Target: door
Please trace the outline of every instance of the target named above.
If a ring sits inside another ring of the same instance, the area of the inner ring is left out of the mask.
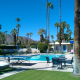
[[[66,45],[63,45],[63,52],[66,52]]]

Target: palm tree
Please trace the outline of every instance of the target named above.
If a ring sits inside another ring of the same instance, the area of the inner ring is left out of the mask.
[[[72,31],[69,29],[68,28],[66,32],[69,34],[71,40],[71,37]]]
[[[34,33],[30,32],[29,35],[30,33],[30,47],[31,45],[31,35]]]
[[[14,45],[16,45],[16,35],[18,32],[15,28],[14,29],[13,28],[11,32],[10,32],[14,37]]]
[[[64,20],[61,24],[61,28],[62,34],[62,39],[63,41],[64,30],[66,27],[66,22]]]
[[[48,5],[48,0],[47,0],[46,9],[46,26],[45,37],[45,42],[46,44],[47,32],[47,18],[48,8],[47,3]]]
[[[52,41],[53,43],[53,40],[54,36],[52,35],[51,34]]]
[[[66,24],[66,28],[69,29],[70,27],[70,25],[68,24]]]
[[[4,45],[6,38],[5,37],[5,33],[1,33],[1,39]]]
[[[18,36],[20,37],[18,39],[21,46],[23,39],[23,37],[22,36]]]
[[[48,18],[48,51],[49,49],[49,20],[50,10],[50,6],[52,10],[53,8],[53,7],[52,3],[47,3],[47,6],[49,6]]]
[[[27,46],[28,42],[28,39],[26,38],[25,43]]]
[[[2,26],[0,23],[0,28],[1,30],[1,26]]]
[[[60,26],[59,24],[60,31],[59,33],[60,35],[59,41],[60,45],[60,52],[61,50],[61,40],[62,42],[61,37],[61,0],[59,0],[60,8]]]
[[[29,35],[30,33],[30,38],[31,40],[31,35],[34,33],[30,32]]]
[[[46,31],[42,28],[40,29],[39,29],[37,34],[41,35],[40,36],[40,41],[42,44],[43,40],[43,35],[45,32]]]
[[[80,75],[80,10],[79,12],[80,8],[80,0],[75,0],[75,12],[74,25],[74,54],[75,52],[74,61],[74,72],[72,72],[76,75]]]
[[[18,29],[17,38],[17,42],[18,44],[18,40],[19,32],[19,27],[21,27],[20,24],[18,24],[20,20],[19,18],[16,18],[17,23],[16,27],[18,28],[17,31]]]
[[[59,23],[57,21],[55,24],[55,27],[57,27],[57,34],[58,36],[58,31]]]
[[[21,27],[19,23],[18,25],[17,23],[16,28],[18,28],[17,39],[17,43],[18,41],[19,31],[19,27]]]
[[[30,33],[27,33],[26,36],[28,36],[28,40],[29,38]],[[30,46],[29,43],[29,39],[28,42],[28,46]]]

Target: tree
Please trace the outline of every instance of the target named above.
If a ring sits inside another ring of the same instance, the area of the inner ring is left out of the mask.
[[[66,32],[69,34],[71,40],[71,37],[72,31],[68,28]]]
[[[28,36],[28,40],[29,38],[30,33],[27,33],[26,36]],[[30,46],[29,43],[29,39],[28,42],[28,46]]]
[[[30,47],[31,45],[31,35],[34,33],[30,32],[29,35],[30,33]]]
[[[1,33],[1,39],[3,43],[4,45],[5,43],[5,39],[6,41],[5,34],[6,33]]]
[[[57,21],[55,24],[55,27],[57,27],[57,34],[58,36],[58,31],[59,23]],[[57,38],[58,38],[58,37],[57,36]]]
[[[43,35],[45,32],[46,31],[42,28],[40,29],[39,29],[37,34],[40,35],[40,41],[42,44],[43,40]]]
[[[60,9],[60,18],[59,16],[60,20],[59,28],[60,28],[59,34],[60,38],[59,37],[60,48],[60,52],[62,50],[61,47],[61,40],[62,42],[61,35],[61,0],[59,0],[59,3],[60,7],[59,5]]]
[[[49,6],[48,18],[48,51],[49,49],[49,22],[50,10],[50,6],[52,10],[53,8],[53,7],[52,3],[47,3],[47,6]]]
[[[28,39],[26,38],[25,43],[27,46],[28,42]]]
[[[63,41],[64,30],[66,27],[66,22],[64,20],[61,24],[61,28],[62,34],[62,39]]]
[[[1,26],[2,26],[0,23],[0,28],[1,30]]]
[[[75,0],[75,12],[74,25],[74,54],[75,52],[74,61],[74,72],[72,72],[76,75],[80,75],[80,0]]]
[[[14,29],[13,28],[11,32],[10,32],[14,37],[14,45],[16,45],[16,35],[18,32],[15,28]]]
[[[23,37],[19,36],[18,41],[19,39],[19,44],[21,45],[23,41]]]
[[[53,43],[53,40],[54,36],[52,35],[51,34],[52,41]]]
[[[47,18],[48,8],[47,3],[48,5],[48,0],[47,0],[46,9],[46,26],[45,37],[45,42],[46,44],[47,32]]]
[[[17,31],[18,29],[17,38],[17,42],[18,44],[18,40],[19,32],[19,27],[21,27],[20,24],[18,24],[20,20],[19,18],[16,18],[17,23],[16,27],[18,28]]]
[[[68,24],[66,24],[66,28],[69,29],[70,25]]]

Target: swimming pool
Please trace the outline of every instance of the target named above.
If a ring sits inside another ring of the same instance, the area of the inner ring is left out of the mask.
[[[53,57],[55,58],[60,56],[64,56],[65,55],[55,54],[43,54],[39,55],[35,55],[29,58],[29,60],[34,61],[46,61],[46,57],[49,57],[50,61],[51,61]]]

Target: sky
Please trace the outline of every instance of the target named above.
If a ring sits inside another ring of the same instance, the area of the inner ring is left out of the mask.
[[[2,28],[0,31],[5,32],[3,31],[8,31],[7,34],[10,34],[11,30],[15,28],[16,28],[17,22],[16,23],[16,18],[20,18],[21,21],[18,23],[22,26],[19,29],[19,36],[21,36],[26,37],[26,33],[28,33],[32,32],[34,34],[30,37],[34,40],[39,41],[40,39],[40,35],[37,34],[38,30],[42,28],[45,29],[46,29],[46,6],[47,0],[0,0],[0,24],[2,25],[1,29]],[[72,30],[73,34],[71,36],[73,39],[74,35],[74,8],[75,4],[74,6],[75,1],[73,0],[61,0],[61,21],[65,21],[66,23],[70,25],[70,29]],[[55,25],[54,24],[57,22],[59,22],[59,0],[48,0],[49,3],[50,1],[53,5],[53,9],[50,9],[49,25],[50,35],[53,35],[54,36],[54,40],[58,39],[57,38],[57,28],[53,26]],[[50,36],[50,41],[52,40]],[[65,30],[66,32],[66,29]]]

